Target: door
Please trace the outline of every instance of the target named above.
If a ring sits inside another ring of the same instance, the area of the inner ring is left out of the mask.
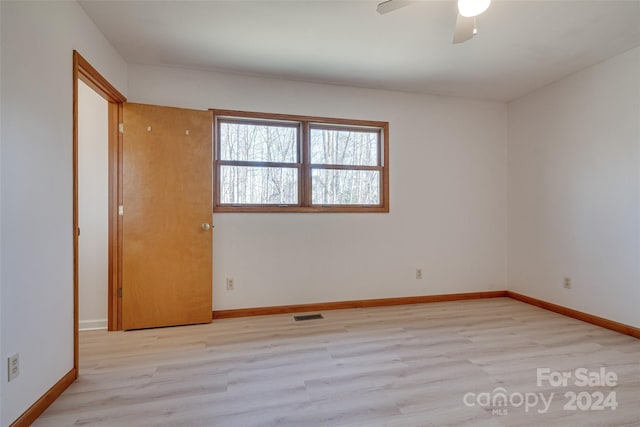
[[[212,232],[210,224],[212,219],[212,125],[210,112],[138,104],[124,103],[124,114],[122,192],[123,196],[122,229],[122,329],[135,329],[211,322],[212,314]]]

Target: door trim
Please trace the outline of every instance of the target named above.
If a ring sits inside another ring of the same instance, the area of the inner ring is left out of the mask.
[[[78,375],[79,349],[78,342],[79,320],[79,274],[78,251],[78,78],[109,102],[108,111],[109,203],[109,244],[108,269],[109,273],[108,282],[108,331],[121,329],[120,303],[117,294],[121,279],[121,251],[122,243],[121,239],[122,227],[120,218],[118,214],[118,206],[122,200],[121,181],[122,169],[122,136],[119,131],[119,125],[122,121],[123,104],[127,99],[84,58],[74,49],[73,54],[73,157],[72,161],[73,175],[73,247],[74,349],[74,361],[75,379]]]

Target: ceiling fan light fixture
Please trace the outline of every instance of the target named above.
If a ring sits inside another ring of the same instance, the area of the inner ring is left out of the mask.
[[[466,17],[474,17],[482,13],[487,10],[492,0],[458,0],[458,9],[461,16]]]

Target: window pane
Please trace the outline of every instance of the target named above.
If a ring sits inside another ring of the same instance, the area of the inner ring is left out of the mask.
[[[345,170],[323,169],[312,169],[312,203],[323,205],[376,205],[380,204],[380,178],[379,171],[364,170]]]
[[[318,128],[312,128],[310,131],[310,137],[311,163],[316,164],[354,165],[371,166],[378,166],[378,132],[361,132],[349,130],[333,130]]]
[[[249,124],[220,122],[220,151],[219,159],[224,160],[273,162],[283,162],[292,163],[297,162],[298,155],[297,150],[297,127],[291,127],[273,124]]]
[[[248,167],[240,166],[228,166],[222,165],[219,179],[221,203],[226,204],[298,204],[298,171],[294,168]]]

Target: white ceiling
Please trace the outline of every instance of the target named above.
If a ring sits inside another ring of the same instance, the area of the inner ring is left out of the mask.
[[[451,40],[457,13],[456,1],[420,1],[386,15],[376,14],[376,1],[314,1],[304,0],[282,1],[109,1],[81,0],[80,4],[127,62],[214,70],[356,86],[499,100],[511,100],[573,72],[640,45],[640,0],[610,1],[554,1],[494,0],[488,11],[478,18],[478,36],[462,45],[452,45]]]

